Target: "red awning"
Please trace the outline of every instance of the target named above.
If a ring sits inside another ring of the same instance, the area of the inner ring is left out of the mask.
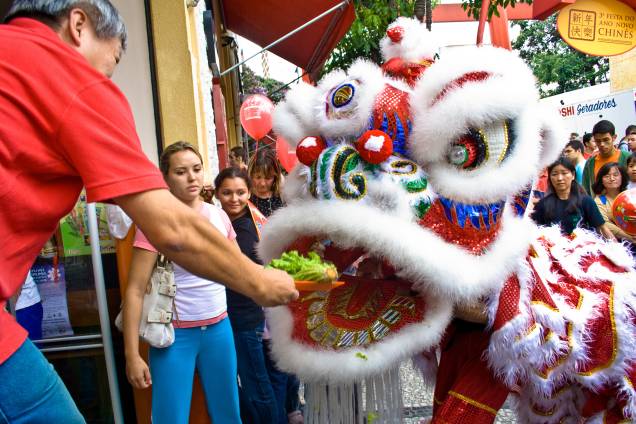
[[[235,0],[221,0],[223,21],[227,29],[259,45],[264,47],[335,6],[342,0]],[[341,8],[333,12],[269,49],[273,53],[306,70],[315,77],[333,49],[349,29],[355,17],[352,0]]]

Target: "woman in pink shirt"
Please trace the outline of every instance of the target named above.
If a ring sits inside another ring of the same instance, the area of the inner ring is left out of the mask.
[[[218,283],[197,277],[174,263],[174,273],[177,289],[173,314],[173,324],[175,328],[175,341],[171,346],[164,348],[150,348],[148,366],[139,354],[139,326],[145,289],[157,261],[158,252],[137,228],[127,290],[124,303],[124,331],[127,378],[133,386],[140,389],[152,386],[152,423],[187,424],[189,418],[194,370],[198,371],[205,396],[208,410],[213,422],[227,424],[240,423],[237,380],[237,367],[233,336],[227,313],[225,286]],[[221,209],[202,201],[199,195],[203,186],[203,169],[201,156],[193,146],[184,142],[177,142],[165,149],[160,160],[160,168],[171,191],[182,202],[201,213],[223,234],[230,240],[234,240],[236,236],[228,216]]]

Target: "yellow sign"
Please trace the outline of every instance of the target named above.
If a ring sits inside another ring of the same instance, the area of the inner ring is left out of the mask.
[[[629,6],[617,0],[578,0],[574,4],[564,7],[559,13],[557,21],[557,28],[563,40],[575,49],[587,54],[597,56],[611,56],[625,53],[636,46],[636,12]]]

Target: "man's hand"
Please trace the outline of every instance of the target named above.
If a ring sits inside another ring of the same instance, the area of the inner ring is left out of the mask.
[[[253,300],[261,306],[277,306],[285,304],[297,299],[299,294],[295,288],[293,279],[285,272],[278,270],[261,268],[261,272],[257,273],[256,278],[260,279],[264,282],[263,289],[258,295],[253,297]]]

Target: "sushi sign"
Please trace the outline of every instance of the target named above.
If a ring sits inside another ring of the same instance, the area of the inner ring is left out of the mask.
[[[636,46],[636,13],[633,8],[617,0],[579,0],[572,4],[562,9],[559,13],[557,21],[557,28],[563,40],[575,49],[587,54],[597,56],[611,56],[624,53]]]

